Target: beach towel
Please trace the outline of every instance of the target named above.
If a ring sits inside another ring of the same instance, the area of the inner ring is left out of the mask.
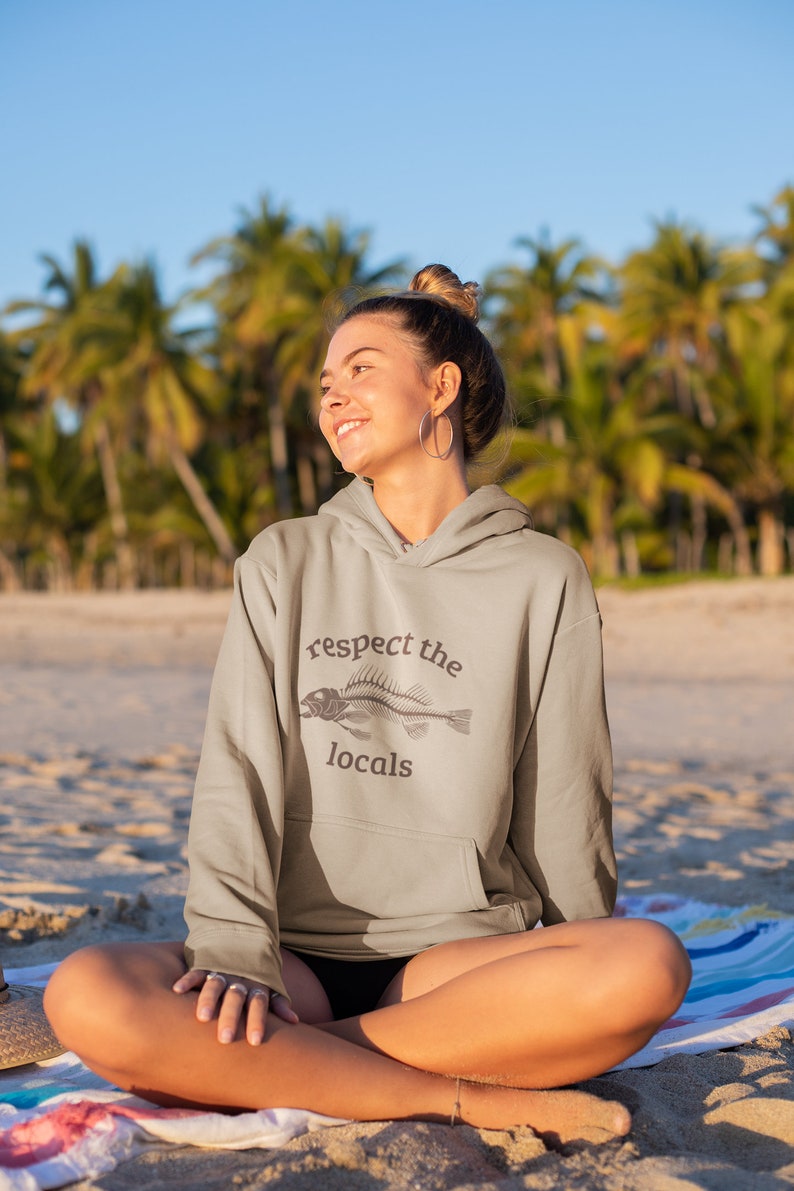
[[[776,1025],[794,1024],[794,917],[775,913],[764,906],[732,908],[673,897],[622,897],[618,902],[614,916],[651,918],[665,924],[682,939],[692,962],[693,977],[685,999],[675,1016],[668,1020],[645,1047],[617,1066],[616,1070],[650,1066],[675,1053],[698,1054],[731,1047],[757,1038]]]
[[[38,1191],[106,1173],[121,1162],[156,1146],[185,1145],[231,1149],[275,1148],[301,1133],[342,1123],[336,1119],[297,1109],[272,1109],[234,1115],[157,1107],[110,1085],[88,1071],[72,1053],[0,1074],[0,1191]],[[693,980],[683,1005],[644,1048],[617,1068],[651,1066],[667,1056],[682,1052],[694,1054],[735,1046],[758,1037],[776,1025],[794,1023],[794,919],[759,907],[727,908],[674,897],[626,897],[619,900],[616,916],[653,918],[671,927],[683,939],[693,963]],[[5,971],[9,981],[44,985],[55,966]]]

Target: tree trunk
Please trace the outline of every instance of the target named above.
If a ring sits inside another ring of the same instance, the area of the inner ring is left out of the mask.
[[[14,592],[19,591],[22,587],[17,571],[12,562],[0,548],[0,589],[9,592]]]
[[[738,505],[728,512],[727,517],[734,540],[736,551],[735,573],[740,576],[749,576],[753,574],[752,554],[750,541],[748,532]]]
[[[616,540],[610,533],[602,532],[593,536],[593,557],[595,573],[598,577],[605,579],[612,579],[617,577],[619,572],[619,548]]]
[[[631,578],[638,578],[641,573],[641,568],[640,557],[635,532],[626,529],[621,536],[621,543],[625,573]]]
[[[116,465],[107,424],[103,421],[98,421],[94,430],[94,439],[100,466],[118,567],[118,586],[125,591],[134,587],[135,571],[134,557],[129,544],[128,527]]]
[[[674,402],[678,410],[687,418],[692,418],[694,414],[691,389],[686,366],[681,359],[677,359],[671,370],[671,377]],[[676,340],[674,347],[674,353],[680,357],[680,346]]]
[[[48,584],[48,589],[60,592],[65,591],[71,591],[73,587],[71,560],[66,542],[58,536],[52,536],[48,543],[48,550],[50,557],[50,572]]]
[[[97,529],[93,528],[84,535],[82,543],[82,551],[77,566],[75,578],[75,585],[78,590],[92,591],[96,589],[95,573],[99,542],[99,537]]]
[[[620,553],[614,526],[612,501],[608,481],[602,476],[597,476],[591,484],[587,496],[589,506],[588,517],[588,531],[592,542],[594,569],[595,574],[606,579],[616,578],[619,573]]]
[[[214,505],[206,493],[188,458],[178,443],[172,440],[169,450],[170,459],[175,471],[212,539],[220,555],[227,564],[234,561],[238,553],[231,538]]]
[[[703,570],[704,553],[708,535],[705,501],[699,496],[692,496],[691,501],[692,539],[692,553],[691,558],[693,571],[698,572]]]
[[[692,560],[691,539],[689,534],[683,529],[678,529],[675,535],[675,570],[680,573],[687,573],[691,571],[692,567]]]
[[[719,574],[726,575],[730,575],[734,573],[734,539],[732,534],[727,532],[720,535],[718,544],[717,561],[717,570]]]
[[[712,429],[716,424],[716,415],[705,385],[699,385],[694,386],[694,396],[700,421],[703,426],[708,429]]]
[[[324,439],[317,435],[313,448],[313,454],[318,486],[318,502],[321,503],[328,500],[333,496],[334,488],[332,462],[336,462]]]
[[[181,543],[180,548],[180,586],[183,588],[196,588],[197,584],[196,578],[195,549],[192,542],[188,540]]]
[[[551,392],[559,396],[561,392],[562,380],[559,357],[559,342],[556,315],[548,310],[544,310],[541,314],[541,352],[545,377]]]
[[[293,512],[289,467],[288,443],[284,413],[278,398],[272,395],[272,388],[268,401],[268,416],[271,457],[277,510],[280,518],[289,518]]]
[[[317,494],[314,474],[312,464],[308,455],[301,450],[296,458],[296,465],[301,511],[303,515],[311,515],[317,511]]]
[[[773,508],[766,507],[758,510],[758,545],[757,556],[759,574],[767,576],[781,575],[783,569],[782,528]]]

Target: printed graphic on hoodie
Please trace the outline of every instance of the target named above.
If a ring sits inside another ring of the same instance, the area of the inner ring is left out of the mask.
[[[411,739],[421,739],[426,735],[431,723],[444,723],[455,731],[466,735],[470,733],[471,709],[441,710],[434,708],[429,693],[417,684],[404,691],[380,671],[372,667],[364,667],[353,674],[343,688],[339,689],[325,687],[312,691],[301,700],[302,718],[316,717],[338,724],[359,740],[369,740],[372,734],[357,726],[377,717],[401,724]]]

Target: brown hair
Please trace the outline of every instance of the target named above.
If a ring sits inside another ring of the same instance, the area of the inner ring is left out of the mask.
[[[457,275],[444,265],[432,264],[420,270],[411,280],[408,291],[364,299],[348,310],[340,321],[345,322],[360,315],[385,316],[394,319],[400,330],[410,337],[416,347],[421,365],[429,369],[447,361],[455,362],[461,370],[462,378],[459,400],[465,460],[471,459],[484,450],[505,423],[507,414],[507,396],[503,372],[490,343],[476,325],[479,317],[479,286],[474,282],[462,283]]]

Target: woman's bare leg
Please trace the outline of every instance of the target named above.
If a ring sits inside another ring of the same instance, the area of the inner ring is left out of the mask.
[[[85,949],[66,960],[54,974],[47,991],[45,1006],[60,1040],[102,1076],[155,1102],[232,1109],[297,1106],[333,1116],[364,1120],[401,1119],[449,1120],[457,1094],[455,1080],[405,1063],[309,1024],[292,1025],[269,1016],[266,1040],[260,1047],[247,1044],[241,1032],[232,1044],[219,1044],[213,1023],[201,1024],[195,1017],[196,994],[176,995],[171,986],[185,968],[177,945],[116,945]],[[490,1128],[522,1123],[562,1141],[580,1137],[601,1140],[626,1132],[630,1120],[622,1106],[574,1092],[541,1092],[467,1082],[460,1090],[459,1120]]]
[[[438,946],[416,956],[393,981],[376,1011],[320,1028],[424,1070],[529,1088],[560,1087],[602,1073],[642,1047],[682,1002],[692,973],[685,950],[673,933],[650,921],[604,919],[569,923],[523,934],[466,940]]]

